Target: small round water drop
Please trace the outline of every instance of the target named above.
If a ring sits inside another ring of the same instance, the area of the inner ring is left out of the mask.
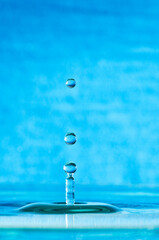
[[[66,173],[75,173],[77,169],[77,167],[75,163],[71,162],[67,163],[66,163],[63,168]]]
[[[66,144],[71,145],[75,144],[76,142],[76,135],[73,133],[67,133],[65,136],[64,140]]]
[[[74,88],[76,86],[76,82],[75,79],[71,78],[66,81],[66,86],[70,88]]]

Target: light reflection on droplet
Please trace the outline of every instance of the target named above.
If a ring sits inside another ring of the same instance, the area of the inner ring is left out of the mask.
[[[66,163],[63,168],[66,173],[74,173],[77,169],[77,167],[75,163],[71,162],[67,163]]]
[[[64,140],[66,144],[71,145],[75,144],[76,142],[76,135],[73,133],[67,133],[65,136]]]
[[[72,79],[68,79],[66,82],[66,86],[70,88],[74,88],[76,86],[76,82],[75,79],[71,78]]]

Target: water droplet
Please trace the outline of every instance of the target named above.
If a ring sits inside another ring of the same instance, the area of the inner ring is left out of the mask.
[[[76,140],[76,135],[73,133],[67,133],[64,139],[65,143],[69,145],[71,145],[75,144]]]
[[[74,88],[76,84],[76,83],[75,79],[71,78],[73,79],[68,79],[66,82],[66,86],[70,88]]]
[[[66,173],[74,173],[77,169],[77,167],[75,163],[71,162],[67,163],[66,163],[63,168]]]

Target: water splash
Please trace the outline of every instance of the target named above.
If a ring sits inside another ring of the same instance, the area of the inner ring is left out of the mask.
[[[66,173],[67,173],[66,182],[66,202],[57,202],[49,203],[41,202],[28,204],[18,209],[18,211],[23,212],[31,212],[41,214],[70,214],[89,213],[115,213],[121,211],[120,209],[112,205],[104,203],[99,203],[79,202],[75,202],[75,183],[73,175],[76,172],[77,168],[75,163],[71,162],[65,164],[63,168]]]
[[[71,162],[65,164],[63,168],[64,170],[67,174],[66,181],[66,203],[61,202],[47,203],[36,203],[28,204],[18,209],[19,211],[26,212],[30,212],[46,214],[66,214],[66,225],[68,228],[68,219],[67,214],[84,213],[114,213],[119,211],[121,210],[112,205],[107,204],[95,203],[90,203],[84,202],[86,203],[75,202],[75,181],[73,175],[76,172],[77,168],[75,163]],[[65,143],[69,145],[72,145],[76,143],[76,135],[73,133],[67,133],[64,138]],[[67,87],[71,88],[75,87],[76,83],[74,79],[69,79],[65,82]]]

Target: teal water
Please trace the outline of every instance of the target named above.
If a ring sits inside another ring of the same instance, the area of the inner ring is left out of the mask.
[[[70,231],[66,230],[61,231],[57,230],[52,231],[44,230],[42,231],[30,230],[24,231],[26,230],[14,230],[8,231],[1,231],[0,234],[0,238],[6,240],[24,239],[25,240],[35,239],[44,240],[42,239],[51,240],[57,240],[68,239],[68,238],[72,240],[85,240],[94,239],[92,240],[100,239],[104,239],[115,240],[119,239],[120,240],[126,239],[133,240],[149,240],[151,239],[158,240],[159,236],[159,231],[157,230],[105,230],[95,230],[91,231],[87,230],[68,230]]]
[[[0,239],[66,239],[66,238],[73,239],[97,239],[95,238],[104,239],[131,239],[133,240],[158,239],[159,235],[159,196],[158,189],[144,189],[144,192],[139,189],[126,189],[120,190],[116,188],[116,192],[112,189],[107,188],[107,191],[102,189],[97,189],[93,191],[90,189],[86,191],[84,189],[78,192],[78,200],[100,201],[112,204],[122,209],[122,212],[109,214],[72,214],[68,215],[63,214],[55,215],[24,213],[19,213],[16,209],[29,203],[43,201],[48,202],[59,201],[63,199],[64,193],[60,191],[56,192],[0,192]]]

